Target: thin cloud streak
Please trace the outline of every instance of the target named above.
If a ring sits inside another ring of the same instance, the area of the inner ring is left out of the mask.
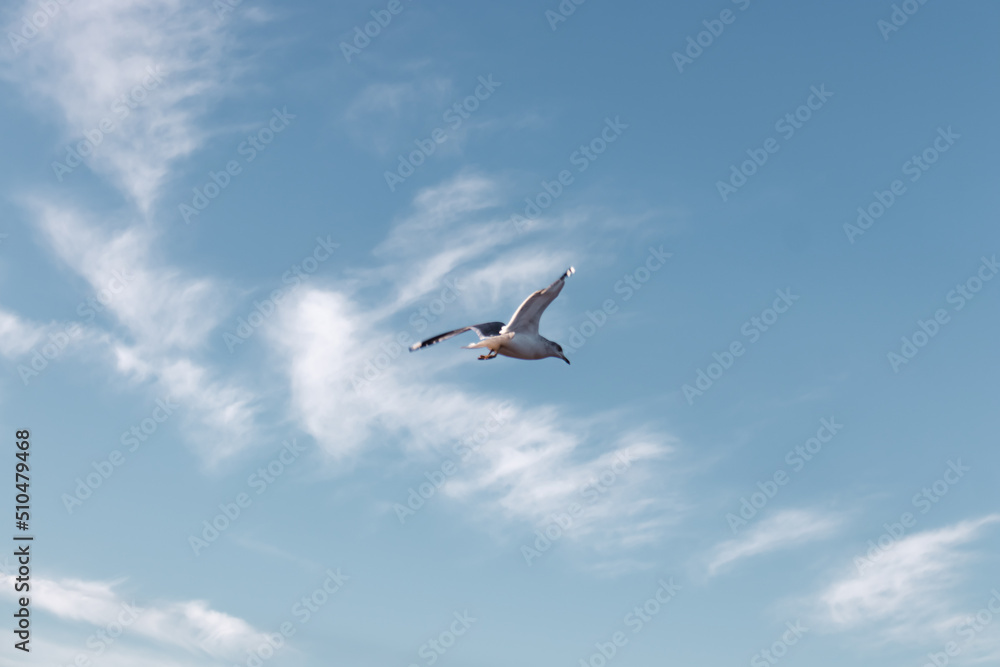
[[[713,548],[713,554],[707,568],[709,576],[713,576],[737,562],[750,557],[786,548],[798,546],[808,542],[831,537],[842,523],[838,517],[828,516],[812,510],[784,510],[762,521],[748,530],[740,537],[722,542]]]
[[[91,581],[70,579],[56,580],[33,576],[32,585],[35,595],[31,599],[35,608],[48,612],[64,620],[85,622],[97,627],[104,627],[111,623],[127,624],[127,631],[169,646],[179,647],[193,654],[203,653],[215,659],[236,660],[249,648],[255,648],[266,641],[266,634],[256,630],[244,620],[213,609],[203,600],[172,602],[139,606],[116,591],[122,582]],[[0,581],[5,596],[13,596],[13,575],[0,574]]]
[[[954,604],[952,595],[955,585],[963,578],[962,567],[975,555],[963,547],[979,538],[990,525],[1000,521],[1000,514],[993,514],[977,519],[967,520],[935,530],[927,530],[904,537],[878,553],[875,558],[856,562],[856,572],[833,583],[820,594],[819,601],[825,619],[836,629],[845,630],[860,626],[875,627],[884,636],[902,641],[927,641],[929,631],[938,634],[941,620],[951,617]]]

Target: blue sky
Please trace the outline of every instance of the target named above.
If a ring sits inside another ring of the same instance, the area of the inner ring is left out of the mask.
[[[625,3],[354,3],[32,2],[6,6],[0,60],[0,282],[0,424],[32,431],[32,654],[0,649],[0,665],[614,665],[967,665],[1000,663],[1000,517],[996,489],[997,254],[997,7],[990,3],[771,2]],[[508,318],[525,296],[573,265],[577,270],[546,314],[540,332],[563,345],[571,361],[476,360],[460,338],[409,355],[406,344],[461,325]],[[13,557],[0,561],[4,609],[14,609]]]

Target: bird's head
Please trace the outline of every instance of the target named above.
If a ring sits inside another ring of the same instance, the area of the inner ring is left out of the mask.
[[[550,356],[556,357],[561,359],[570,365],[570,361],[565,356],[563,352],[563,348],[557,343],[549,341],[550,345]]]

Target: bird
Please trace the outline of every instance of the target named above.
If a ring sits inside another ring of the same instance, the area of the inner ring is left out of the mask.
[[[472,325],[439,334],[410,346],[411,352],[434,344],[471,330],[479,336],[479,342],[464,346],[463,349],[487,348],[490,353],[479,356],[479,360],[493,359],[499,355],[526,360],[536,360],[551,357],[559,358],[570,364],[559,344],[545,338],[538,333],[539,320],[544,311],[560,293],[567,277],[576,272],[572,266],[548,287],[536,291],[526,298],[516,310],[509,323],[491,322]]]

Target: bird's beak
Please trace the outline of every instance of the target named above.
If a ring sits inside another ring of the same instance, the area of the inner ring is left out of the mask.
[[[566,356],[560,354],[560,358],[566,362],[567,364],[571,364],[570,363],[569,359],[565,357]]]

